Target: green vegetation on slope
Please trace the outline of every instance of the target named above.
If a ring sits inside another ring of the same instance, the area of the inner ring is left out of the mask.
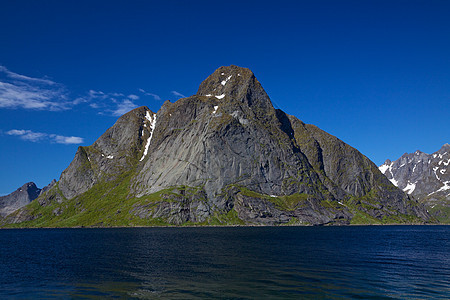
[[[25,209],[30,216],[31,220],[16,224],[9,224],[4,227],[81,227],[150,226],[168,226],[179,225],[184,226],[225,225],[246,225],[245,221],[239,218],[238,214],[234,208],[227,211],[213,211],[211,215],[201,220],[180,219],[176,222],[168,218],[174,211],[174,206],[178,211],[185,209],[189,210],[191,202],[185,199],[194,199],[198,202],[207,203],[203,195],[203,187],[175,186],[140,198],[129,196],[130,182],[134,172],[129,171],[112,181],[104,182],[95,185],[88,191],[70,200],[64,198],[60,192],[57,185],[47,193],[46,197],[40,197],[28,205]],[[365,196],[358,198],[352,197],[342,202],[323,200],[317,202],[321,208],[333,211],[346,208],[353,214],[350,224],[378,224],[421,223],[420,219],[414,216],[401,214],[382,207],[373,191]],[[231,186],[228,188],[237,188],[243,196],[271,203],[278,209],[289,213],[310,206],[311,195],[303,194],[295,194],[287,196],[273,196],[261,194],[244,187],[236,186]],[[287,225],[305,224],[306,223],[292,216]],[[158,216],[155,212],[165,205],[168,210],[165,214]]]

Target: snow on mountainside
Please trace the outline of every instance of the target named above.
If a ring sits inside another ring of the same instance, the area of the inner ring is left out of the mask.
[[[430,154],[425,153],[418,150],[411,154],[406,153],[398,159],[394,161],[387,160],[379,169],[392,183],[407,193],[415,197],[426,204],[431,210],[438,206],[442,206],[448,210],[450,199],[450,145],[447,143],[437,152]]]

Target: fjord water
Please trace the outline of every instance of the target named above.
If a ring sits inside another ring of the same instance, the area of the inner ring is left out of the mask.
[[[348,227],[250,227],[154,228],[78,229],[24,229],[0,231],[0,298],[94,298],[98,297],[183,299],[202,298],[252,299],[259,298],[279,299],[324,298],[397,298],[401,299],[446,298],[450,297],[450,226],[354,226]]]

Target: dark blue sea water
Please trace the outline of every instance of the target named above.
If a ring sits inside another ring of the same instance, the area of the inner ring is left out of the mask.
[[[450,226],[354,226],[348,227],[243,227],[221,228],[147,228],[101,229],[46,229],[0,230],[0,298],[141,298],[186,299],[199,298],[254,299],[350,298],[363,299],[429,299],[450,298]]]

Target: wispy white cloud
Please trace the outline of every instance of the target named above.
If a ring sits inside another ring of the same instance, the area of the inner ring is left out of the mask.
[[[94,109],[99,109],[100,107],[100,105],[96,103],[90,103],[89,106]]]
[[[46,79],[38,78],[34,78],[19,74],[13,72],[9,70],[5,67],[0,65],[0,72],[4,73],[7,76],[11,78],[23,81],[35,82],[38,83],[50,85],[57,85],[57,83],[53,81]]]
[[[29,109],[56,111],[68,109],[75,104],[72,101],[67,100],[67,92],[63,85],[58,84],[51,80],[39,78],[34,78],[12,72],[3,66],[0,66],[0,108],[16,109],[20,108]]]
[[[90,107],[94,109],[99,110],[99,114],[111,115],[115,116],[119,116],[139,106],[133,101],[139,100],[139,96],[131,94],[127,96],[123,93],[111,92],[106,92],[100,91],[90,90],[87,94],[83,99],[88,103]]]
[[[140,94],[126,94],[118,92],[106,92],[92,89],[82,95],[72,96],[64,85],[51,80],[47,78],[35,78],[13,72],[0,64],[0,108],[55,111],[68,110],[78,105],[84,105],[85,107],[97,110],[99,114],[118,116],[132,109],[138,107],[137,102],[142,96],[152,96],[154,100],[161,101],[161,96],[139,89]],[[180,93],[173,91],[171,93],[178,97],[186,97]]]
[[[154,98],[154,100],[159,101],[161,101],[161,97],[159,95],[145,91],[144,89],[139,89],[140,92],[147,96],[150,96]]]
[[[127,109],[138,107],[132,102],[141,98],[137,95],[131,94],[127,96],[125,94],[116,92],[107,93],[102,91],[90,90],[83,96],[74,99],[69,99],[68,94],[64,86],[48,79],[35,78],[15,73],[0,65],[0,108],[19,109],[29,109],[55,111],[71,109],[74,105],[85,104],[93,109],[102,110],[104,113],[116,116]],[[27,138],[26,134],[23,138]]]
[[[80,144],[84,142],[84,139],[80,137],[70,136],[64,136],[52,134],[48,136],[56,143],[63,144]]]
[[[176,91],[171,91],[172,94],[180,98],[185,98],[186,96]]]
[[[53,143],[64,144],[80,144],[84,142],[84,139],[80,137],[70,136],[65,136],[53,134],[34,132],[30,130],[21,130],[13,129],[6,132],[7,135],[16,136],[23,140],[34,142],[48,141]]]
[[[138,100],[140,97],[136,95],[132,94],[128,95],[128,98],[132,100]]]
[[[47,136],[47,134],[36,132],[34,132],[30,130],[20,130],[14,129],[7,132],[6,133],[6,134],[15,136],[19,136],[21,139],[33,142],[37,142],[43,139]]]
[[[127,99],[119,103],[117,103],[117,108],[111,112],[115,116],[120,116],[124,114],[137,107],[139,107],[131,101]]]

